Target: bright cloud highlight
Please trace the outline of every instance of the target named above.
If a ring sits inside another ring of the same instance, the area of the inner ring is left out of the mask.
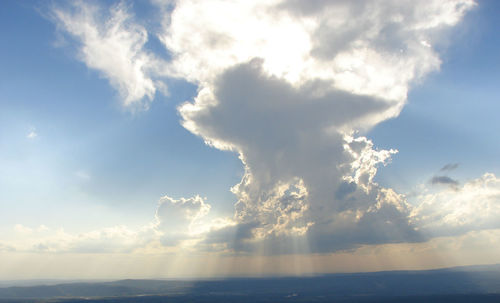
[[[404,105],[410,85],[440,66],[440,60],[432,45],[443,37],[446,28],[457,23],[466,11],[474,5],[473,1],[397,2],[379,2],[317,1],[304,3],[293,1],[199,1],[181,0],[177,2],[161,38],[166,47],[172,52],[171,73],[198,84],[200,89],[195,101],[182,104],[179,109],[185,127],[214,147],[237,152],[245,167],[245,177],[232,190],[237,197],[235,219],[238,225],[232,227],[233,243],[225,243],[234,249],[270,253],[334,251],[369,244],[423,240],[409,218],[411,207],[403,197],[390,189],[381,187],[373,181],[378,165],[387,163],[394,151],[376,150],[371,141],[357,133],[370,128],[382,121],[398,115]],[[214,237],[220,242],[225,242],[216,233]]]

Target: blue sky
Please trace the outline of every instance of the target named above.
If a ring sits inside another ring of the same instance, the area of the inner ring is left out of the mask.
[[[308,253],[332,254],[325,269],[350,271],[382,269],[369,262],[360,267],[340,268],[331,265],[347,257],[353,265],[365,249],[383,247],[396,255],[414,246],[425,247],[414,266],[435,267],[446,265],[428,252],[442,237],[456,241],[468,237],[480,244],[464,248],[453,264],[475,264],[496,258],[477,255],[478,248],[499,233],[500,200],[496,197],[500,187],[500,142],[498,138],[499,86],[499,4],[495,1],[448,1],[449,11],[427,3],[406,3],[393,10],[390,2],[349,5],[334,1],[330,4],[276,1],[276,7],[285,12],[287,18],[251,14],[272,4],[259,3],[252,7],[205,2],[199,12],[191,1],[107,2],[81,2],[3,1],[0,5],[0,207],[0,253],[6,262],[26,253],[35,263],[54,253],[69,259],[81,254],[125,254],[142,264],[141,254],[210,254],[211,260],[243,254],[265,263],[265,255],[301,255],[299,273],[317,270],[306,268]],[[107,51],[118,56],[126,56],[122,66],[106,64],[116,56],[102,56]],[[162,276],[167,274],[130,269],[131,275]],[[431,184],[433,176],[448,176],[453,183]],[[111,267],[101,272],[85,273],[88,277],[110,277]],[[218,16],[217,10],[231,12],[242,23]],[[49,276],[70,276],[64,269],[55,268]],[[220,272],[197,272],[191,269],[190,275],[224,275]],[[25,268],[20,278],[37,276]],[[455,169],[440,170],[446,164],[459,164]],[[348,65],[350,76],[338,71]],[[342,255],[346,249],[354,251],[351,256]],[[276,272],[289,273],[289,269],[277,268]],[[326,22],[339,19],[341,26]],[[359,21],[358,25],[347,22],[351,18]],[[466,213],[477,208],[479,215]],[[7,270],[0,278],[13,274]]]
[[[443,49],[441,70],[430,75],[409,93],[408,104],[397,118],[382,123],[374,128],[369,135],[382,148],[396,147],[400,152],[386,168],[380,170],[378,177],[384,176],[392,186],[401,186],[401,190],[406,191],[417,183],[426,182],[428,178],[447,163],[460,163],[460,168],[453,174],[462,180],[475,177],[485,171],[489,171],[499,174],[500,141],[492,139],[499,128],[496,114],[499,110],[498,97],[500,93],[498,88],[499,70],[494,64],[498,59],[500,41],[495,29],[500,25],[495,15],[499,8],[497,1],[481,1],[476,9],[466,15],[462,23],[454,29],[448,46]],[[412,140],[408,140],[408,134],[412,135]]]
[[[202,140],[188,133],[180,124],[175,108],[180,103],[190,99],[196,92],[196,86],[173,80],[168,82],[172,92],[170,96],[157,96],[149,111],[134,113],[121,109],[116,92],[94,71],[90,71],[80,62],[76,61],[70,45],[58,47],[55,26],[42,15],[46,4],[37,2],[29,3],[6,2],[7,9],[3,9],[2,24],[4,42],[10,46],[2,49],[2,120],[2,166],[9,168],[2,183],[2,200],[15,202],[16,208],[9,203],[2,204],[3,213],[14,213],[18,215],[5,218],[12,225],[26,219],[36,225],[55,219],[74,222],[75,217],[65,218],[69,213],[75,215],[90,208],[90,220],[86,219],[79,224],[103,224],[100,213],[104,211],[107,219],[114,214],[117,225],[124,216],[129,220],[139,220],[139,225],[154,212],[158,198],[167,193],[173,196],[191,196],[199,193],[214,200],[220,200],[232,206],[232,198],[228,188],[239,180],[242,169],[236,155],[215,150],[204,145]],[[79,171],[92,176],[91,180],[81,180],[75,174]],[[26,136],[34,129],[38,136],[30,141]],[[46,210],[68,208],[60,212]],[[42,212],[46,218],[39,217]]]

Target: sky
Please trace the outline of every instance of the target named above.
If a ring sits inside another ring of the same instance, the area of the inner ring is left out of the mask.
[[[0,279],[79,278],[84,279],[304,275],[321,273],[433,268],[500,262],[500,160],[498,82],[500,74],[499,2],[491,0],[401,1],[309,1],[287,0],[258,1],[186,0],[45,2],[33,0],[0,2]]]

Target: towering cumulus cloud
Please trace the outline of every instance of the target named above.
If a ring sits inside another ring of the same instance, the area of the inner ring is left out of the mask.
[[[360,244],[417,241],[421,238],[409,219],[411,209],[403,197],[373,181],[378,165],[387,163],[395,150],[377,150],[369,139],[360,135],[378,123],[398,115],[405,103],[409,86],[430,72],[439,68],[440,60],[432,46],[445,35],[445,30],[459,21],[465,12],[475,4],[471,0],[407,1],[277,1],[178,0],[174,4],[160,38],[172,55],[168,68],[169,75],[183,78],[199,85],[199,92],[194,101],[179,106],[183,126],[215,148],[237,152],[245,167],[244,177],[231,189],[237,198],[233,225],[217,229],[208,234],[202,245],[207,249],[222,248],[266,253],[319,252],[353,248]]]
[[[437,177],[431,183],[454,185],[443,194],[419,196],[423,204],[414,208],[399,194],[374,182],[378,166],[386,164],[397,150],[379,150],[363,134],[378,123],[398,115],[404,106],[409,88],[431,71],[439,70],[440,60],[434,46],[445,39],[447,30],[460,21],[465,12],[475,5],[472,0],[359,0],[233,0],[156,0],[164,17],[158,36],[172,58],[167,63],[146,48],[148,33],[145,25],[138,24],[125,3],[107,7],[81,2],[54,9],[53,18],[60,28],[78,41],[80,58],[88,67],[98,70],[119,91],[125,106],[138,105],[146,106],[163,84],[157,80],[164,76],[181,78],[198,85],[198,96],[178,107],[183,126],[213,147],[238,153],[245,169],[241,182],[231,188],[236,198],[234,218],[209,221],[210,205],[198,196],[188,199],[161,198],[154,224],[147,229],[168,248],[181,243],[193,243],[198,249],[255,252],[264,254],[322,252],[351,249],[364,244],[421,241],[429,229],[439,229],[438,235],[452,235],[470,230],[481,218],[462,223],[462,212],[446,215],[455,205],[442,206],[441,199],[449,199],[465,205],[460,209],[471,209],[472,198],[463,201],[456,196],[460,190],[487,197],[488,208],[497,209],[497,178],[492,176],[483,177],[490,189],[468,184],[463,185],[446,176]],[[456,168],[455,163],[441,169],[448,172]],[[485,226],[496,226],[492,216]]]

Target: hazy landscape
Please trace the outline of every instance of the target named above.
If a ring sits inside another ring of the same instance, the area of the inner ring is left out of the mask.
[[[2,302],[150,302],[402,302],[498,302],[500,298],[500,265],[488,266],[465,267],[423,271],[395,271],[367,273],[334,274],[311,277],[238,278],[198,280],[123,280],[107,282],[71,282],[52,285],[19,286],[0,288],[0,297]]]

